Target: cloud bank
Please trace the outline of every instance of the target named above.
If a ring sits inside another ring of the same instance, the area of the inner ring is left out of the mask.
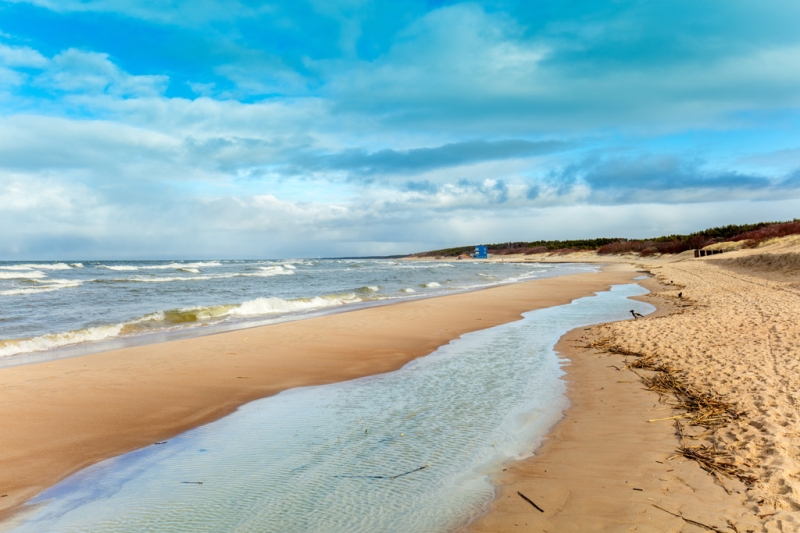
[[[757,6],[738,0],[663,5],[634,2],[408,2],[401,6],[363,0],[276,2],[206,0],[199,2],[0,0],[0,224],[0,259],[67,257],[268,257],[404,253],[438,246],[477,242],[616,235],[633,237],[700,229],[704,225],[796,217],[800,203],[800,148],[795,133],[800,115],[800,8],[794,2],[771,0]]]

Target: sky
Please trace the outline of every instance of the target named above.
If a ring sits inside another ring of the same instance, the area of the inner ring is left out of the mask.
[[[0,0],[0,260],[51,259],[267,258],[402,254],[442,247],[512,241],[607,237],[637,238],[695,231],[717,225],[800,218],[800,3],[795,0],[494,0],[471,2],[427,0]]]

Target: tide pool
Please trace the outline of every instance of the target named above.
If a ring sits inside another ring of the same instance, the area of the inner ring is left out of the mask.
[[[331,385],[295,389],[245,405],[227,417],[169,440],[92,466],[44,492],[28,504],[25,522],[10,530],[18,533],[217,532],[442,532],[457,529],[483,510],[494,494],[487,476],[504,462],[530,453],[568,405],[559,361],[552,347],[566,331],[589,324],[630,318],[630,308],[645,315],[655,308],[627,297],[648,292],[637,285],[621,285],[570,304],[526,313],[522,320],[464,336],[394,372]]]

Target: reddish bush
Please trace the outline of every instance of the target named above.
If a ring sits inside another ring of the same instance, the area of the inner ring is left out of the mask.
[[[545,246],[537,246],[539,247],[528,248],[527,247],[523,253],[526,255],[529,255],[547,253],[549,249]]]
[[[656,254],[660,252],[656,246],[650,246],[638,253],[643,257],[650,256],[651,256]]]
[[[775,224],[756,230],[744,233],[731,238],[729,241],[751,241],[745,245],[753,247],[759,243],[774,238],[782,237],[796,234],[800,234],[800,219],[795,221],[781,224]]]
[[[651,241],[639,241],[633,240],[629,241],[619,241],[603,246],[596,252],[601,255],[614,254],[635,253],[639,253],[646,249],[655,245],[655,243]]]
[[[564,248],[562,249],[553,250],[550,252],[554,255],[564,255],[572,253],[584,251],[584,250],[577,248]]]

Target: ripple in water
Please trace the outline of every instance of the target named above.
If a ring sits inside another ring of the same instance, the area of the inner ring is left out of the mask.
[[[170,440],[90,467],[41,494],[31,503],[29,519],[12,531],[44,533],[189,532],[437,532],[454,530],[482,511],[494,493],[485,476],[503,461],[529,452],[559,417],[566,403],[560,365],[551,347],[568,330],[593,323],[628,318],[631,307],[644,314],[654,308],[626,297],[647,292],[635,285],[624,285],[568,305],[526,313],[524,320],[467,335],[395,372],[327,386],[296,389],[246,405],[230,416]]]

